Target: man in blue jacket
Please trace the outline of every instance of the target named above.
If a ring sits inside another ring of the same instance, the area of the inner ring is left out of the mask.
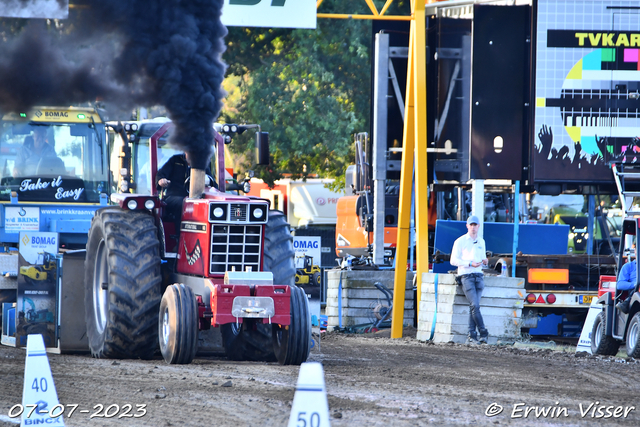
[[[631,291],[626,299],[620,302],[615,306],[624,313],[629,313],[631,298],[635,290],[637,278],[637,263],[634,258],[632,261],[628,262],[621,268],[616,285],[616,290],[627,291]]]

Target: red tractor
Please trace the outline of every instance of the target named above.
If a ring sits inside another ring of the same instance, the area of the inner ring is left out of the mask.
[[[591,348],[593,354],[608,355],[616,355],[622,343],[626,341],[626,349],[629,357],[640,358],[640,296],[638,292],[639,277],[636,264],[636,280],[635,289],[630,291],[623,291],[616,289],[616,278],[612,276],[607,279],[601,278],[599,288],[599,303],[603,305],[602,310],[595,319],[591,335]],[[622,227],[622,235],[620,239],[620,252],[618,258],[618,272],[622,267],[625,250],[625,242],[630,241],[636,242],[640,227],[640,218],[631,217],[624,220]],[[629,293],[632,293],[630,301],[628,313],[623,312],[616,306],[619,302],[623,301],[629,297]],[[635,259],[638,259],[638,249],[636,244],[631,250],[635,251]]]
[[[179,233],[175,230],[174,221],[164,220],[163,204],[154,185],[149,186],[150,194],[119,193],[111,196],[115,205],[97,210],[89,231],[85,264],[85,317],[90,350],[94,357],[151,359],[159,346],[164,359],[171,364],[188,364],[196,357],[199,331],[220,327],[226,355],[233,360],[276,360],[282,364],[301,364],[307,360],[311,343],[311,327],[307,297],[295,284],[293,239],[283,213],[269,209],[269,202],[258,198],[225,193],[224,143],[228,137],[215,132],[215,167],[219,189],[204,186],[204,171],[191,169],[189,197],[184,200]],[[158,142],[174,128],[170,122],[151,121],[145,132],[146,123],[128,124],[128,133],[118,129],[124,141],[125,152],[131,154],[140,146],[148,144],[150,178],[148,182],[154,183],[158,166]],[[258,157],[268,160],[268,134],[257,131]],[[135,189],[134,173],[124,174],[131,188]]]

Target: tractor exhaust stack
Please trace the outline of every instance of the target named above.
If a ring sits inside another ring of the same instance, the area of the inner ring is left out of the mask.
[[[189,198],[196,199],[202,198],[204,192],[205,182],[205,171],[200,169],[191,168],[190,179]]]

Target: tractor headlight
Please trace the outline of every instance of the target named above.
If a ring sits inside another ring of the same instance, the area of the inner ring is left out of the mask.
[[[137,201],[132,199],[127,202],[127,206],[130,210],[134,210],[137,209],[138,205]]]
[[[228,216],[229,204],[224,204],[217,203],[209,205],[209,221],[228,221]]]
[[[249,205],[249,209],[250,213],[249,217],[249,221],[254,222],[265,222],[267,219],[267,210],[266,212],[267,207],[263,203],[258,205]]]
[[[155,206],[154,200],[148,199],[150,200],[146,200],[144,204],[145,208],[149,210],[152,210]]]

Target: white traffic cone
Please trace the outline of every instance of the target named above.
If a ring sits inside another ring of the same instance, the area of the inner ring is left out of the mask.
[[[301,363],[299,375],[289,420],[288,427],[306,426],[321,427],[330,427],[329,411],[322,364],[317,362]]]
[[[35,425],[58,426],[64,426],[62,413],[65,409],[59,403],[42,335],[29,334],[27,338],[27,345],[22,403],[23,411],[21,418],[21,427]]]

